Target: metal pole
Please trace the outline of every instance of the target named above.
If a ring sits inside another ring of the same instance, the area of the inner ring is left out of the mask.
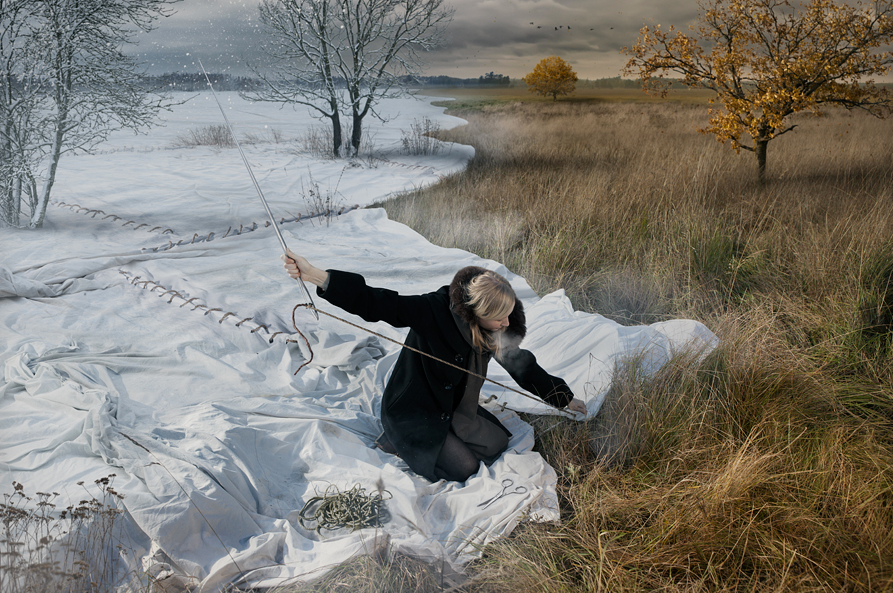
[[[204,75],[233,140],[239,152],[265,210],[282,248],[283,254],[287,254],[288,249],[286,244],[259,185],[225,112],[214,90],[208,75],[203,66],[200,60],[198,60]],[[299,278],[300,283],[307,298],[312,305],[313,303],[311,295],[302,278]],[[314,309],[313,313],[317,320],[320,318]]]

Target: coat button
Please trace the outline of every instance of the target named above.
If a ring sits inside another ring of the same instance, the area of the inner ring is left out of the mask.
[[[441,414],[441,420],[443,421],[447,421],[450,419],[450,415],[444,412],[444,413]]]
[[[453,388],[453,384],[448,382],[444,384],[444,389],[446,390],[450,390]]]
[[[455,357],[455,361],[457,364],[461,364],[464,362],[464,358],[459,354],[458,353]]]

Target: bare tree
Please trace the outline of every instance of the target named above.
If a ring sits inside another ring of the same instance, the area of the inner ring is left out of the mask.
[[[333,155],[339,156],[342,143],[342,131],[339,108],[341,103],[334,73],[333,62],[338,50],[331,25],[333,12],[337,11],[338,0],[263,0],[259,8],[261,22],[267,33],[267,37],[261,48],[271,61],[268,66],[269,74],[256,67],[251,67],[266,86],[260,91],[242,93],[247,99],[304,105],[331,121],[333,132]]]
[[[252,99],[306,105],[331,121],[333,128],[333,153],[340,155],[342,146],[341,109],[350,113],[351,121],[350,154],[357,154],[362,137],[363,119],[370,113],[380,118],[374,107],[381,99],[398,96],[404,92],[400,80],[421,75],[423,67],[423,53],[440,45],[454,11],[444,5],[443,0],[264,0],[260,8],[261,21],[269,34],[264,50],[270,60],[271,76],[266,76],[256,67],[255,72],[268,84],[264,90],[248,95]]]
[[[5,222],[18,221],[24,205],[33,212],[38,198],[37,182],[32,169],[32,163],[41,161],[40,147],[45,144],[45,122],[41,121],[40,106],[41,88],[40,71],[35,60],[30,58],[34,42],[28,26],[31,13],[29,0],[0,0],[0,107],[0,220]]]
[[[4,118],[0,132],[0,149],[3,159],[3,176],[0,185],[1,214],[5,224],[18,227],[38,228],[42,226],[60,158],[64,153],[88,150],[108,137],[112,131],[124,128],[137,132],[152,122],[160,109],[170,105],[166,98],[146,89],[136,61],[121,52],[122,45],[133,42],[138,31],[151,29],[157,18],[170,14],[169,5],[178,0],[0,0],[0,58],[4,63],[0,75],[0,117]]]

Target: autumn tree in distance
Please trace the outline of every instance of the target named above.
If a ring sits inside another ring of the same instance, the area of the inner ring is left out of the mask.
[[[521,79],[527,84],[530,92],[545,96],[552,96],[557,101],[559,95],[568,95],[574,92],[578,77],[569,64],[558,56],[552,56],[543,59],[536,66],[533,71]]]
[[[889,113],[891,101],[887,90],[875,86],[871,77],[887,74],[893,63],[893,56],[885,47],[893,38],[893,0],[857,1],[854,5],[826,0],[815,0],[795,6],[785,0],[704,0],[700,5],[700,20],[687,35],[672,26],[666,32],[659,27],[642,27],[637,44],[624,50],[630,57],[623,74],[639,76],[646,92],[665,96],[668,88],[662,78],[668,74],[682,75],[685,85],[712,89],[721,108],[710,110],[709,126],[699,131],[713,134],[737,150],[744,149],[756,153],[759,182],[765,179],[767,148],[770,141],[794,129],[789,116],[801,112],[819,116],[827,105],[863,109],[880,118]]]

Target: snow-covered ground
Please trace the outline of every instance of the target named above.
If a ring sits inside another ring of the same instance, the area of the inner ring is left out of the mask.
[[[0,360],[5,372],[0,387],[0,483],[8,492],[14,479],[32,491],[58,492],[60,509],[84,494],[74,483],[116,474],[115,489],[123,494],[128,544],[144,569],[211,590],[234,580],[261,586],[317,577],[336,564],[383,545],[461,569],[483,543],[511,531],[523,515],[557,521],[554,471],[532,450],[533,431],[510,410],[549,412],[534,402],[488,384],[483,395],[514,435],[504,457],[463,483],[429,482],[371,444],[380,431],[379,398],[399,347],[336,320],[299,310],[295,318],[314,349],[313,363],[293,375],[309,354],[292,327],[292,308],[306,297],[282,270],[279,245],[236,148],[175,147],[188,129],[222,123],[211,94],[198,94],[164,116],[164,123],[143,137],[118,132],[94,154],[63,158],[44,228],[38,231],[0,230]],[[408,293],[428,292],[448,283],[458,268],[473,264],[495,269],[509,278],[526,307],[529,331],[525,344],[547,370],[565,378],[593,414],[598,411],[617,358],[646,349],[653,364],[659,366],[676,347],[711,345],[716,338],[699,323],[684,320],[633,328],[620,327],[600,316],[574,311],[561,291],[539,299],[524,280],[501,265],[459,250],[436,247],[408,228],[387,219],[383,210],[359,208],[461,169],[474,152],[469,146],[447,145],[435,156],[412,156],[401,153],[402,132],[426,116],[446,128],[463,123],[424,101],[410,98],[387,101],[380,109],[394,118],[387,125],[366,118],[375,149],[355,160],[314,159],[292,140],[321,123],[301,111],[245,102],[234,93],[218,93],[239,136],[249,131],[270,141],[243,146],[288,246],[319,266],[361,272],[370,283]],[[307,500],[333,486],[343,491],[357,484],[372,492],[380,482],[390,494],[388,522],[380,529],[317,531],[302,528],[296,516]],[[400,341],[405,332],[349,316],[315,297],[319,307]],[[502,492],[505,478],[525,488],[484,509],[480,503]],[[309,216],[328,200],[341,214],[324,218]],[[490,377],[514,385],[495,362]],[[285,140],[272,142],[273,128]]]

